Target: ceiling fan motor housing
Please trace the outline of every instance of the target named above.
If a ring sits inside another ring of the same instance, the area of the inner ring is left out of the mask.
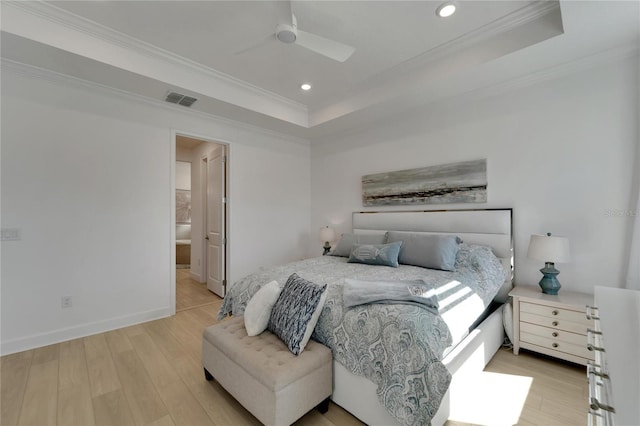
[[[297,29],[295,26],[284,24],[278,24],[276,28],[276,36],[281,42],[286,43],[295,43],[297,36]]]

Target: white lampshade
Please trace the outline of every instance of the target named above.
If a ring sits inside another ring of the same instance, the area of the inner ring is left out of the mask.
[[[548,235],[531,235],[528,251],[528,257],[546,262],[561,263],[565,263],[570,261],[569,239],[565,237],[559,237]]]
[[[332,242],[335,238],[335,233],[333,229],[328,227],[321,228],[320,233],[320,240],[323,242]]]

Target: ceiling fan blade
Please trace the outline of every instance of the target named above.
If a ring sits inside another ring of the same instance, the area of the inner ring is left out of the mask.
[[[314,34],[299,30],[298,31],[296,42],[294,43],[334,60],[340,62],[346,61],[354,52],[355,48]]]
[[[261,48],[271,42],[276,40],[274,34],[270,34],[264,38],[260,41],[256,43],[238,51],[234,52],[234,55],[239,55],[248,53]]]
[[[275,0],[278,17],[278,24],[284,24],[291,25],[293,21],[292,14],[291,0]]]

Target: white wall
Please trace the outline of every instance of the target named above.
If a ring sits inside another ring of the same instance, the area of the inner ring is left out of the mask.
[[[176,146],[176,153],[175,153],[177,161],[190,162],[192,161],[192,151],[191,149],[178,146]]]
[[[1,202],[2,228],[21,228],[22,241],[2,241],[1,278],[1,352],[9,353],[168,315],[172,309],[172,201],[174,196],[171,173],[175,163],[173,131],[185,132],[230,143],[232,152],[231,261],[230,279],[234,280],[262,266],[293,259],[304,248],[310,224],[309,155],[308,142],[260,131],[171,107],[144,101],[47,74],[40,78],[37,72],[14,65],[2,70],[2,115]],[[73,308],[61,309],[60,297],[73,295]]]
[[[561,271],[559,279],[564,288],[591,293],[594,285],[621,286],[625,275],[630,217],[618,217],[612,212],[629,210],[635,148],[638,139],[636,123],[639,115],[637,93],[638,77],[636,57],[488,98],[471,100],[464,99],[417,111],[410,117],[396,119],[344,136],[312,141],[312,234],[325,224],[334,224],[339,232],[350,230],[352,211],[373,210],[363,208],[361,201],[361,175],[484,158],[488,159],[488,203],[474,204],[416,206],[411,209],[514,207],[516,282],[536,284],[542,276],[537,270],[544,265],[526,257],[530,234],[550,232],[571,238],[572,263],[556,265]],[[314,240],[309,249],[317,251],[320,243]]]
[[[246,259],[251,259],[251,271],[257,266],[269,266],[303,258],[309,240],[311,195],[309,187],[310,177],[310,154],[307,147],[292,147],[288,153],[277,153],[266,147],[262,149],[238,145],[230,146],[230,178],[229,185],[231,214],[229,218],[230,234],[230,249],[232,253],[242,250],[243,256],[231,256],[230,264],[231,273],[230,282],[234,282],[247,272]],[[307,213],[306,228],[291,225],[299,221],[296,212],[303,210]],[[306,192],[301,191],[300,187],[306,187]],[[245,161],[238,161],[239,157]]]

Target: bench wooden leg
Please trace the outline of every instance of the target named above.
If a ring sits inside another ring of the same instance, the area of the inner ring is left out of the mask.
[[[210,381],[214,379],[213,377],[205,367],[204,369],[205,379],[208,381]]]
[[[328,411],[329,407],[329,402],[330,398],[327,398],[323,401],[316,407],[318,411],[322,414],[324,414]]]

